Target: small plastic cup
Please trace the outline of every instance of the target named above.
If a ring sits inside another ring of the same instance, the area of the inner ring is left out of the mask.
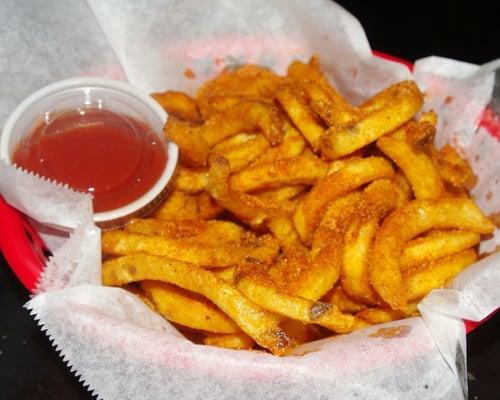
[[[153,186],[143,195],[130,203],[115,209],[94,214],[94,222],[102,228],[107,229],[124,225],[130,218],[143,216],[156,208],[165,197],[168,190],[168,184],[174,173],[178,159],[178,148],[176,144],[165,139],[162,133],[168,115],[154,99],[125,83],[108,79],[84,77],[86,78],[75,78],[54,83],[34,93],[24,100],[14,111],[7,120],[3,130],[0,142],[0,158],[12,164],[13,155],[19,144],[24,137],[31,134],[36,125],[42,121],[57,113],[82,108],[93,108],[102,109],[131,117],[148,125],[159,138],[160,143],[164,143],[167,156],[167,160],[159,178]]]

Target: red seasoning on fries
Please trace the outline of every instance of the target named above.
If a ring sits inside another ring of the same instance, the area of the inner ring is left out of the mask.
[[[151,218],[133,220],[123,229],[103,233],[103,284],[124,287],[145,299],[152,308],[186,332],[198,331],[204,344],[236,349],[264,349],[276,355],[286,355],[295,345],[331,335],[342,334],[376,324],[418,315],[416,305],[430,290],[441,287],[477,259],[476,245],[495,228],[467,194],[475,180],[469,165],[450,146],[438,151],[433,145],[437,116],[431,112],[417,116],[423,105],[423,96],[414,81],[397,82],[355,108],[322,75],[317,57],[307,63],[293,62],[284,78],[258,66],[245,66],[226,72],[203,85],[195,97],[170,91],[153,95],[171,116],[163,132],[180,146],[181,158],[171,194]]]

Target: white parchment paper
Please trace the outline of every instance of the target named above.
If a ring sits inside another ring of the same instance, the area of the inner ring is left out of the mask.
[[[466,398],[465,333],[461,317],[479,321],[500,306],[500,255],[486,258],[458,276],[450,288],[432,292],[420,305],[422,317],[382,325],[397,328],[400,334],[387,339],[378,335],[381,325],[351,334],[305,345],[294,355],[280,358],[260,352],[234,351],[193,344],[182,337],[172,326],[123,289],[100,287],[100,233],[91,221],[90,198],[0,163],[0,191],[7,201],[38,221],[44,238],[54,253],[38,285],[38,293],[27,305],[69,366],[100,399],[161,399],[166,398],[247,399],[261,398],[362,399],[457,399]],[[358,21],[335,3],[324,0],[181,1],[153,0],[60,1],[50,0],[40,3],[13,0],[0,3],[0,125],[23,97],[47,83],[77,75],[97,75],[125,79],[146,92],[175,89],[193,92],[200,83],[228,66],[249,62],[268,66],[281,73],[293,59],[305,60],[317,53],[330,79],[351,101],[358,102],[397,80],[413,78],[407,67],[373,57],[365,35]],[[434,108],[439,115],[438,144],[451,143],[460,147],[478,173],[479,181],[473,194],[486,214],[500,210],[498,157],[500,145],[479,122],[483,110],[494,103],[495,73],[469,64],[433,57],[416,62],[413,76],[426,93],[426,107]],[[485,245],[491,249],[500,243],[497,235]]]

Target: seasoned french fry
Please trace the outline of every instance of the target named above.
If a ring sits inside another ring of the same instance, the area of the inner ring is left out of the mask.
[[[403,127],[401,131],[405,139],[395,139],[389,135],[381,138],[377,141],[377,147],[396,163],[403,171],[411,184],[416,198],[421,199],[430,199],[442,197],[444,193],[444,187],[438,172],[433,163],[426,153],[417,147],[411,145],[405,138]]]
[[[399,265],[399,258],[406,243],[420,234],[431,229],[461,229],[483,234],[488,234],[494,231],[494,225],[483,215],[478,207],[471,200],[459,198],[457,199],[422,200],[414,200],[404,207],[395,211],[385,219],[376,236],[372,250],[369,269],[371,283],[380,296],[394,309],[405,310],[408,299]]]
[[[279,288],[262,270],[249,272],[238,270],[235,277],[235,282],[248,298],[257,304],[266,309],[285,316],[307,323],[314,323],[325,327],[339,333],[345,333],[351,331],[355,319],[351,315],[341,313],[334,305],[317,301],[313,301],[297,296],[289,294],[284,288]]]
[[[141,287],[154,304],[159,313],[172,322],[191,328],[205,330],[210,332],[227,333],[237,333],[241,331],[231,318],[230,318],[203,296],[178,287],[169,283],[151,280],[144,280],[140,282]]]
[[[202,167],[206,165],[210,149],[209,145],[201,135],[198,126],[193,125],[193,124],[170,117],[167,122],[164,128],[164,133],[166,137],[173,141],[179,146],[180,152],[180,160],[186,165],[193,167]]]
[[[198,214],[198,206],[196,197],[174,189],[167,197],[163,204],[154,212],[153,217],[166,220],[174,220],[195,219]]]
[[[248,167],[231,176],[230,181],[231,187],[235,190],[243,192],[250,192],[267,189],[279,188],[283,186],[304,185],[312,185],[319,179],[325,177],[327,170],[327,165],[317,157],[298,156],[260,164]]]
[[[282,83],[283,79],[268,69],[254,65],[246,65],[238,68],[225,70],[220,76],[205,83],[198,89],[196,96],[198,99],[206,97],[221,96],[243,96],[271,98],[277,87]]]
[[[327,302],[334,304],[341,312],[354,314],[369,307],[366,303],[359,302],[353,299],[346,294],[343,290],[341,285],[337,285],[325,295],[321,300]]]
[[[214,220],[208,221],[195,219],[170,221],[154,219],[133,219],[124,229],[129,232],[147,235],[156,235],[165,237],[169,239],[180,240],[186,243],[196,243],[209,246],[217,246],[224,243],[241,243],[245,238],[254,237],[251,233],[246,231],[239,226],[231,222]]]
[[[389,133],[414,117],[423,105],[423,96],[416,85],[413,81],[404,81],[397,84],[393,85],[374,96],[370,104],[370,113],[352,126],[342,129],[333,127],[328,130],[326,135],[321,138],[321,153],[329,159],[334,159],[351,153],[375,141],[382,136]]]
[[[269,142],[260,134],[239,134],[225,140],[214,147],[211,154],[222,156],[227,159],[230,165],[231,172],[236,172],[244,168],[255,160],[262,156],[270,147]]]
[[[206,345],[210,345],[229,349],[238,350],[250,350],[254,347],[255,343],[253,339],[249,336],[244,333],[217,334],[216,334],[208,332],[202,342]]]
[[[231,243],[218,247],[208,247],[203,244],[195,243],[187,243],[182,240],[171,239],[166,237],[144,235],[120,231],[107,231],[102,234],[102,246],[104,254],[121,255],[136,253],[146,253],[160,256],[164,256],[206,267],[226,267],[244,263],[248,260],[257,260],[264,264],[271,264],[278,255],[279,248],[278,244],[272,236],[268,235],[263,236],[250,245],[243,246],[238,244]]]
[[[157,280],[169,283],[202,295],[209,299],[234,321],[238,326],[261,346],[270,350],[275,355],[285,355],[293,346],[293,342],[279,326],[280,317],[259,307],[245,297],[236,287],[220,278],[211,272],[187,263],[163,257],[154,256],[146,254],[132,254],[104,262],[102,266],[102,280],[105,285],[118,286],[136,281],[149,280]]]
[[[401,311],[384,308],[371,308],[359,311],[356,315],[357,318],[361,318],[369,323],[374,325],[388,322],[406,318],[408,316]]]
[[[368,158],[352,160],[344,167],[338,171],[327,176],[318,182],[299,205],[294,215],[293,219],[297,230],[300,236],[305,243],[311,243],[313,233],[320,221],[322,214],[325,210],[328,204],[334,200],[366,183],[377,179],[393,177],[394,171],[392,167],[385,159],[378,157],[370,157]]]
[[[463,251],[472,247],[479,243],[480,239],[480,235],[474,232],[457,230],[440,230],[429,233],[428,235],[409,241],[404,248],[399,260],[401,270],[404,271],[414,266],[427,262],[436,260],[449,255]]]
[[[324,135],[325,129],[320,121],[294,91],[291,85],[285,84],[278,89],[276,93],[276,97],[290,118],[300,131],[307,141],[312,147],[315,150],[319,149],[320,138]]]
[[[475,250],[471,249],[447,256],[441,259],[430,262],[406,271],[403,274],[403,284],[407,292],[407,300],[411,301],[421,298],[433,289],[440,288],[444,286],[449,280],[455,276],[465,268],[475,262],[477,258]]]
[[[285,121],[284,124],[284,128],[285,134],[282,143],[276,146],[270,148],[266,151],[258,158],[250,163],[251,165],[255,165],[268,162],[275,161],[285,158],[300,156],[306,148],[306,143],[303,137],[289,122]]]
[[[176,91],[167,91],[160,93],[154,93],[150,95],[167,111],[167,113],[171,116],[191,122],[201,122],[202,120],[195,100],[185,93]]]
[[[201,169],[195,169],[179,166],[177,169],[175,178],[173,183],[173,187],[175,190],[179,190],[185,193],[193,194],[198,193],[204,190],[206,186],[208,178],[208,174],[207,170]]]
[[[278,109],[272,104],[251,100],[244,100],[214,115],[207,120],[199,128],[199,134],[211,148],[212,147],[229,137],[239,133],[251,132],[257,130],[261,131],[271,145],[280,144],[284,136],[283,127],[283,119]]]

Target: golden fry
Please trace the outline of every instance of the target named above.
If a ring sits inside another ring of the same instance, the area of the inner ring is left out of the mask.
[[[221,142],[213,148],[212,154],[222,156],[229,162],[231,172],[236,172],[244,168],[258,158],[270,148],[269,142],[261,134],[238,134]]]
[[[216,334],[208,332],[203,340],[203,344],[214,346],[230,349],[237,350],[250,350],[254,347],[255,343],[253,339],[249,336],[244,333]]]
[[[180,165],[177,169],[176,175],[174,179],[173,186],[174,190],[179,190],[185,193],[193,194],[198,193],[204,190],[206,186],[208,178],[208,172],[205,170],[194,169],[181,166]]]
[[[343,290],[341,285],[337,285],[325,295],[321,300],[327,302],[334,304],[341,312],[354,314],[358,312],[367,308],[369,306],[365,303],[359,302],[353,299],[346,294]]]
[[[454,277],[465,268],[475,262],[477,258],[475,250],[469,249],[428,263],[407,271],[403,273],[403,284],[406,289],[408,301],[419,299],[428,293],[433,289],[442,288],[450,279]]]
[[[317,301],[313,301],[289,294],[285,289],[277,287],[263,271],[244,273],[246,272],[238,271],[235,277],[235,281],[239,287],[251,301],[270,311],[307,323],[314,323],[325,327],[333,331],[340,333],[345,333],[351,331],[355,319],[351,315],[341,313],[334,305]]]
[[[444,193],[444,187],[438,172],[430,158],[423,151],[416,147],[411,145],[406,139],[397,139],[390,136],[381,137],[377,142],[377,147],[397,164],[405,174],[411,184],[416,198],[421,199],[430,199],[442,197]]]
[[[162,93],[154,93],[151,95],[165,110],[169,115],[179,119],[191,122],[201,122],[202,119],[195,100],[188,95],[182,92],[172,91],[167,91]]]
[[[246,238],[255,237],[254,235],[235,224],[231,222],[214,220],[208,221],[196,219],[171,221],[155,219],[133,219],[124,229],[129,232],[147,235],[156,235],[175,240],[181,240],[185,243],[196,243],[208,246],[217,246],[226,243],[242,243]]]
[[[356,159],[349,162],[345,167],[334,173],[327,176],[318,182],[299,205],[294,215],[294,219],[295,226],[300,236],[305,243],[311,243],[313,233],[320,221],[322,215],[328,204],[334,200],[368,182],[378,179],[392,177],[394,173],[392,166],[385,159],[378,157],[369,157],[371,158]]]
[[[385,219],[376,236],[372,250],[369,269],[371,283],[380,296],[394,309],[403,310],[407,307],[407,294],[404,287],[403,280],[399,265],[399,258],[406,243],[423,232],[432,229],[461,229],[483,234],[488,234],[494,231],[494,225],[483,215],[478,207],[471,200],[459,198],[457,199],[423,200],[414,200],[404,207],[393,212],[389,217]]]
[[[164,133],[166,137],[173,141],[178,145],[180,152],[180,160],[186,165],[192,167],[202,167],[206,165],[210,149],[209,145],[200,134],[198,126],[182,121],[170,116],[164,128]]]
[[[433,261],[446,256],[466,250],[478,244],[480,240],[480,235],[474,232],[457,230],[438,230],[427,235],[408,242],[404,248],[399,260],[401,270],[404,271],[412,267],[426,262]]]
[[[278,255],[279,247],[274,238],[269,235],[262,236],[254,242],[245,246],[230,243],[219,247],[209,247],[200,243],[187,243],[182,240],[178,240],[165,237],[145,235],[120,231],[107,231],[102,234],[102,249],[105,254],[118,255],[123,255],[135,253],[145,253],[167,257],[205,267],[226,267],[244,263],[248,260],[256,261],[266,264],[272,263]]]
[[[268,69],[254,65],[247,65],[232,69],[228,69],[217,77],[204,83],[198,90],[196,96],[198,99],[207,97],[220,96],[242,96],[271,98],[277,88],[281,83],[283,79]]]
[[[312,185],[319,179],[325,177],[327,170],[327,165],[317,157],[313,157],[297,156],[299,157],[287,158],[279,160],[248,167],[237,173],[232,175],[230,179],[230,185],[234,190],[244,192],[251,192],[266,189],[270,189],[279,188],[283,186],[304,185]]]
[[[335,159],[351,153],[375,141],[382,136],[389,133],[414,117],[423,105],[423,96],[416,85],[413,81],[403,81],[388,88],[376,95],[370,104],[370,113],[352,126],[342,129],[332,127],[328,131],[321,139],[321,153],[329,159]]]
[[[190,328],[206,330],[210,332],[227,333],[236,333],[241,331],[233,321],[212,303],[204,297],[200,295],[178,287],[169,283],[150,280],[143,280],[140,283],[143,290],[155,305],[158,312],[170,321]]]
[[[283,119],[277,107],[272,104],[251,100],[244,100],[214,115],[207,120],[199,128],[199,134],[210,147],[212,147],[231,136],[240,133],[252,132],[258,130],[263,134],[271,145],[275,145],[281,143],[284,134],[283,129]]]
[[[235,322],[238,326],[261,346],[270,350],[275,355],[285,355],[293,346],[293,342],[279,326],[280,317],[259,307],[246,298],[237,288],[209,271],[202,269],[191,264],[163,257],[159,257],[145,254],[132,254],[104,262],[102,266],[102,276],[103,284],[111,286],[118,286],[135,281],[150,280],[156,280],[169,283],[202,295],[210,300]]]
[[[308,107],[294,91],[291,85],[287,84],[279,88],[276,93],[276,97],[279,102],[290,118],[314,150],[318,150],[319,146],[320,138],[325,134],[325,129],[321,123]]]

